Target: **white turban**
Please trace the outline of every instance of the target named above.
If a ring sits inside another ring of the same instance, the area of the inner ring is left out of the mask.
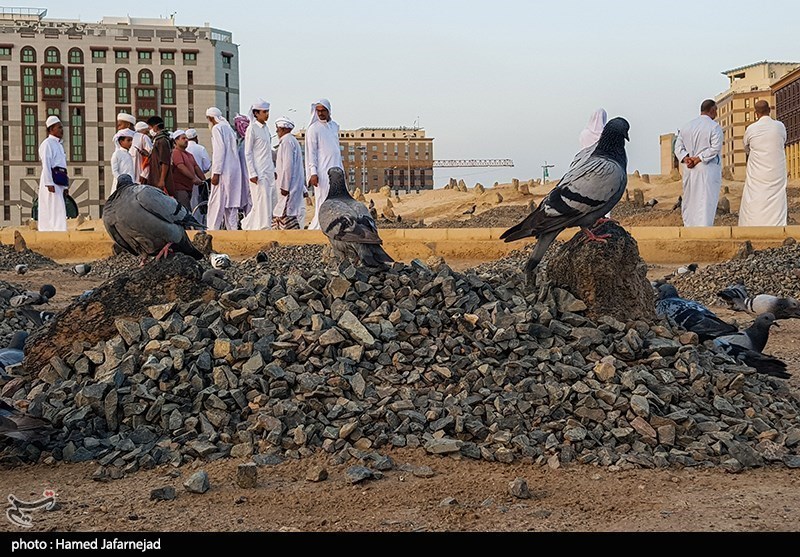
[[[126,137],[135,138],[135,132],[129,129],[125,129],[116,133],[113,138],[113,141],[117,148],[120,148],[119,141],[121,138]]]
[[[223,117],[220,109],[216,107],[210,107],[206,112],[206,116],[216,119],[218,122],[222,122],[227,121]]]
[[[309,127],[316,122],[320,120],[317,115],[316,110],[317,105],[322,105],[327,109],[330,115],[331,109],[331,105],[329,99],[322,98],[315,102],[311,104],[311,119],[309,123]]]
[[[54,115],[52,115],[47,118],[46,123],[46,128],[50,129],[49,128],[54,125],[61,122],[59,118]]]
[[[186,130],[186,135],[188,139],[192,139],[197,138],[197,130],[193,128],[190,128]]]
[[[607,120],[607,113],[603,108],[599,108],[592,114],[586,127],[580,134],[579,138],[580,150],[584,149],[598,142]]]
[[[270,111],[270,103],[266,101],[261,98],[259,98],[256,102],[251,105],[247,115],[250,124],[255,123],[256,119],[253,113],[254,110],[263,110]]]
[[[149,128],[148,124],[146,122],[140,121],[135,123],[135,131],[140,132],[146,132]]]
[[[295,125],[288,117],[282,116],[276,120],[276,128],[294,129]]]
[[[171,134],[171,139],[176,140],[182,135],[186,135],[186,133],[184,130],[178,129]]]
[[[117,121],[122,121],[127,122],[133,125],[137,124],[136,123],[136,119],[133,115],[121,112],[117,116]]]

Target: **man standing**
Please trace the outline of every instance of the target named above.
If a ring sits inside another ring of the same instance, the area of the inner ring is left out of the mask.
[[[238,210],[241,204],[242,176],[237,148],[236,135],[233,129],[217,107],[210,107],[206,113],[212,137],[212,174],[207,217],[207,225],[209,230],[219,230],[224,223],[226,230],[238,230]]]
[[[68,188],[68,180],[66,170],[66,155],[62,144],[63,132],[63,126],[59,118],[53,115],[47,118],[46,125],[48,136],[41,144],[39,148],[39,156],[42,163],[42,171],[38,193],[38,230],[43,232],[50,231],[67,231],[65,196]]]
[[[787,173],[785,151],[787,133],[784,124],[770,117],[770,107],[768,101],[760,100],[754,104],[757,121],[747,127],[744,136],[745,151],[748,156],[745,184],[739,214],[739,226],[786,226],[788,209],[787,202]]]
[[[136,122],[135,118],[133,115],[122,112],[117,114],[117,121],[116,125],[117,131],[126,130],[126,129],[133,130]]]
[[[205,147],[199,144],[198,135],[195,129],[191,128],[186,130],[186,136],[188,140],[187,150],[194,158],[204,175],[208,173],[211,169],[211,159]],[[208,197],[207,184],[207,179],[204,184],[192,188],[191,206],[196,207],[202,201],[207,201]],[[205,224],[205,214],[196,216],[201,223]]]
[[[319,220],[319,213],[320,207],[327,197],[329,189],[328,169],[335,167],[344,168],[339,143],[339,125],[330,117],[331,105],[327,99],[322,99],[312,104],[311,120],[308,127],[305,140],[306,156],[306,170],[309,186],[316,188],[315,195],[315,215],[308,229],[320,229]]]
[[[720,157],[723,141],[723,133],[719,124],[714,121],[717,115],[717,107],[715,101],[709,99],[702,102],[700,116],[686,124],[677,134],[674,151],[676,158],[684,165],[683,174],[682,212],[684,226],[713,226],[722,182]]]
[[[172,173],[172,144],[170,136],[168,132],[164,130],[164,122],[162,118],[158,116],[152,116],[147,121],[153,141],[153,146],[149,160],[149,174],[147,179],[147,183],[152,186],[157,187],[167,194],[174,197],[174,193]]]
[[[279,140],[276,165],[277,171],[276,187],[279,191],[279,197],[274,210],[274,224],[277,229],[302,229],[304,222],[306,193],[302,151],[300,144],[291,132],[294,127],[294,123],[286,117],[280,117],[276,122],[276,129]]]
[[[275,204],[275,167],[272,157],[271,137],[267,125],[270,103],[260,99],[251,106],[247,116],[249,120],[249,124],[245,133],[244,150],[248,184],[250,192],[252,207],[246,217],[242,219],[242,230],[268,230],[272,228],[273,220],[273,211]]]
[[[153,147],[153,144],[149,134],[150,129],[147,123],[140,121],[135,124],[135,136],[133,140],[133,144],[129,152],[133,159],[134,167],[134,174],[130,174],[135,184],[146,184],[149,173],[149,157]]]
[[[175,147],[172,152],[173,176],[173,182],[175,193],[174,198],[191,213],[192,209],[191,202],[191,198],[193,187],[195,187],[205,180],[204,174],[187,148],[188,140],[186,134],[183,130],[177,130],[172,134],[172,138],[175,143]]]

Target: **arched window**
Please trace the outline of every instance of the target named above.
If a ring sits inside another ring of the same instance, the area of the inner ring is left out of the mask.
[[[116,71],[116,92],[117,104],[130,104],[130,73],[124,69]]]
[[[84,89],[83,68],[70,68],[70,103],[84,103]]]
[[[153,73],[149,70],[141,70],[139,73],[139,77],[138,84],[141,85],[153,85]]]
[[[161,103],[165,105],[171,105],[175,104],[175,73],[167,69],[166,71],[162,72],[161,81],[161,87],[162,85],[161,94],[162,98]]]
[[[36,77],[35,68],[31,67],[22,67],[22,80],[23,84],[22,99],[23,102],[36,102],[37,98]]]
[[[36,107],[25,106],[23,110],[23,135],[24,151],[23,160],[27,162],[36,161],[38,148],[37,143],[37,134]]]
[[[58,49],[54,47],[46,48],[45,55],[45,62],[49,64],[56,64],[60,63],[60,53]]]
[[[21,51],[21,61],[24,63],[36,63],[36,52],[34,48],[29,46],[25,46]]]
[[[69,52],[69,64],[83,64],[84,60],[83,57],[83,53],[81,49],[77,48],[72,48]]]

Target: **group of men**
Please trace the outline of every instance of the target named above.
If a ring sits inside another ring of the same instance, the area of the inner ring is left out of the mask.
[[[754,104],[756,121],[747,127],[743,139],[747,162],[745,183],[739,213],[738,226],[785,226],[787,222],[788,205],[787,200],[787,172],[785,152],[786,129],[783,123],[770,117],[770,107],[768,101],[760,100]],[[681,128],[676,136],[674,154],[682,166],[683,191],[681,207],[684,226],[713,226],[722,183],[722,166],[721,153],[724,139],[723,130],[717,122],[717,104],[709,98],[701,104],[700,115]]]
[[[145,122],[137,122],[131,114],[121,113],[117,115],[117,131],[113,139],[115,147],[111,160],[113,181],[108,195],[114,194],[119,176],[127,174],[137,183],[150,185],[173,197],[191,212],[207,199],[206,212],[198,211],[194,214],[211,230],[305,229],[307,188],[313,187],[316,200],[314,217],[308,228],[319,229],[318,212],[329,190],[328,170],[332,167],[343,167],[339,139],[339,125],[331,119],[331,104],[326,98],[311,104],[311,120],[306,132],[305,163],[302,148],[293,134],[294,122],[283,116],[276,120],[277,147],[273,147],[268,125],[270,104],[260,98],[245,114],[236,116],[233,127],[216,107],[209,108],[206,113],[212,141],[212,156],[199,143],[195,129],[167,131],[162,117],[152,116]],[[65,197],[68,191],[67,162],[62,142],[64,126],[57,116],[47,118],[47,137],[40,146],[39,152],[42,165],[38,201],[38,230],[43,231],[67,231]]]

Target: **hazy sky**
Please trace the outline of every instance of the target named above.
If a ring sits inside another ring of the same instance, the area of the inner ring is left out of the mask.
[[[761,60],[800,60],[797,25],[800,15],[800,2],[791,0],[703,2],[694,1],[646,2],[621,1],[401,0],[390,2],[376,0],[292,1],[238,0],[225,3],[192,0],[139,0],[132,2],[62,1],[46,3],[16,0],[8,5],[48,7],[48,17],[99,21],[103,16],[164,17],[175,11],[178,25],[210,25],[232,32],[240,51],[242,110],[260,95],[272,103],[271,117],[287,113],[302,127],[307,123],[310,103],[320,96],[331,99],[333,117],[344,129],[365,126],[412,126],[416,119],[434,141],[435,158],[512,158],[516,168],[437,170],[437,187],[450,176],[463,177],[469,184],[539,177],[544,160],[556,165],[550,176],[561,177],[577,149],[577,138],[595,107],[605,107],[610,117],[623,116],[630,121],[629,171],[659,172],[658,135],[673,130],[698,113],[700,101],[724,91],[728,81],[719,72]]]

